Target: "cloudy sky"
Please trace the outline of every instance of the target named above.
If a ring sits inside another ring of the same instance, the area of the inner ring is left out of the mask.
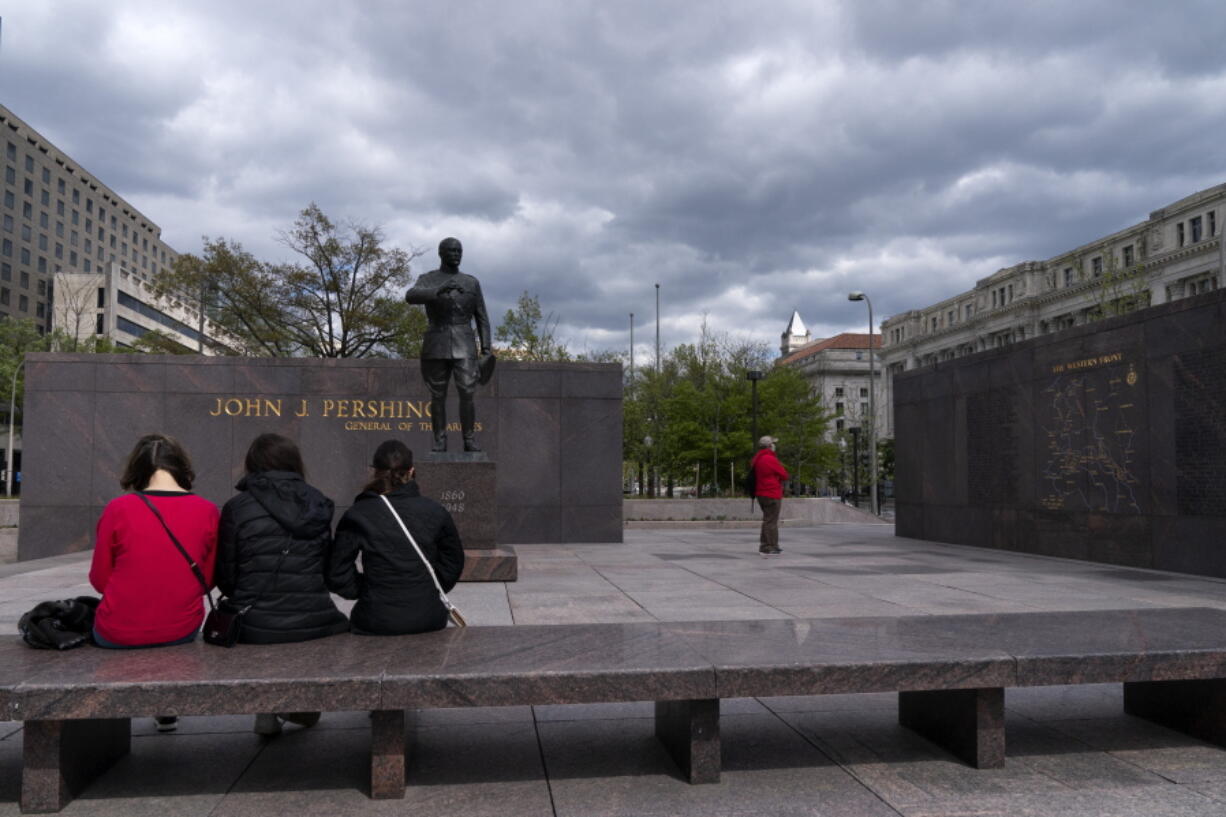
[[[464,269],[481,277],[491,314],[500,316],[524,290],[537,294],[572,350],[628,349],[631,311],[640,355],[654,342],[655,282],[661,285],[663,343],[692,342],[704,314],[714,329],[775,344],[794,308],[818,337],[866,327],[865,309],[844,297],[851,288],[869,292],[878,319],[952,295],[1006,265],[1048,257],[1142,220],[1151,211],[1226,178],[1226,11],[1217,0],[800,0],[789,2],[614,0],[399,2],[58,0],[26,0],[1,7],[0,101],[161,225],[164,238],[179,251],[199,251],[201,235],[231,237],[269,260],[286,255],[273,238],[311,200],[330,214],[382,225],[394,245],[432,248],[417,270],[431,269],[438,239],[453,234],[465,243]]]

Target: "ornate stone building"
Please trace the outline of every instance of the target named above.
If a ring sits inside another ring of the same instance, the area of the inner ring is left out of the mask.
[[[885,435],[893,436],[892,374],[926,366],[1090,322],[1103,317],[1216,289],[1222,285],[1224,260],[1221,233],[1226,211],[1226,183],[1200,191],[1151,213],[1147,220],[1043,261],[1026,261],[979,280],[973,289],[926,307],[896,314],[881,323],[882,353],[886,374],[881,401]]]
[[[870,372],[869,365],[869,335],[862,333],[843,333],[830,338],[809,341],[809,334],[798,313],[794,313],[791,321],[782,336],[781,355],[775,365],[795,368],[808,379],[814,393],[820,396],[823,404],[835,417],[827,434],[832,439],[843,436],[853,427],[868,431]],[[879,357],[875,365],[878,385],[877,400],[881,399],[882,366]],[[878,403],[877,435],[883,435],[885,426],[882,420],[882,406]],[[874,348],[880,349],[881,337],[875,334],[872,339]]]

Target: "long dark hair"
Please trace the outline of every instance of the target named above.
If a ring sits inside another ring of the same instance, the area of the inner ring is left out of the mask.
[[[125,490],[144,490],[158,469],[166,470],[184,490],[190,490],[195,476],[190,459],[185,449],[174,438],[160,434],[148,434],[139,439],[129,456],[120,483]]]
[[[371,466],[374,470],[373,476],[364,487],[362,491],[385,494],[410,481],[413,464],[413,453],[402,441],[392,439],[381,443],[373,455]]]
[[[292,472],[304,477],[305,471],[301,454],[297,445],[287,437],[276,433],[264,433],[259,435],[252,441],[245,458],[245,469],[248,474],[252,474],[269,471],[281,471]]]

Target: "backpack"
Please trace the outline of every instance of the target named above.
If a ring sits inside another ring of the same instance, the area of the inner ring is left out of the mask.
[[[751,498],[756,497],[756,468],[751,460],[751,464],[741,482],[742,487],[747,496]]]

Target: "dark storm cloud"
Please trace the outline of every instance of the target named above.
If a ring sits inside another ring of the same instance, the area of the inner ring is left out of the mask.
[[[159,223],[174,247],[194,251],[202,234],[231,236],[270,258],[284,255],[273,235],[313,200],[333,216],[380,224],[394,243],[428,249],[418,270],[433,268],[438,238],[457,234],[465,243],[465,267],[482,277],[492,313],[500,316],[524,290],[536,294],[575,348],[627,348],[630,311],[647,339],[659,281],[665,344],[694,340],[704,316],[712,328],[775,343],[795,308],[818,336],[864,327],[864,307],[844,299],[850,288],[871,293],[877,318],[949,297],[1005,265],[1051,256],[1144,219],[1150,211],[1226,178],[1219,135],[1226,126],[1225,16],[1211,2],[961,2],[934,0],[742,4],[540,2],[443,4],[284,2],[171,5],[133,0],[100,4],[82,2],[33,3],[6,13],[0,71],[4,102]]]

